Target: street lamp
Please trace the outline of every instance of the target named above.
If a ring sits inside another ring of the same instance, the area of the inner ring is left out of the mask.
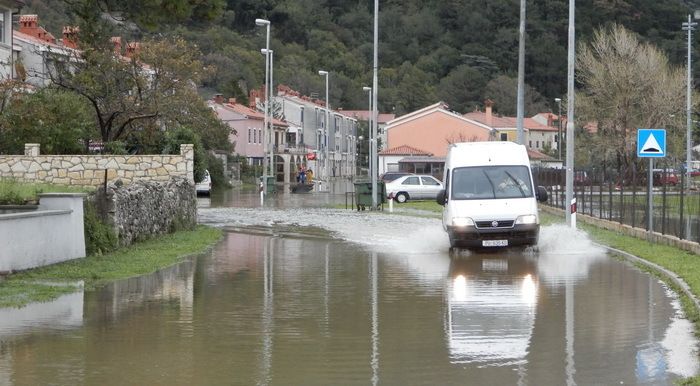
[[[268,49],[261,49],[261,53],[264,55],[269,55],[269,84],[266,91],[269,108],[270,117],[268,120],[269,128],[265,127],[265,131],[269,130],[269,134],[268,137],[270,141],[268,148],[269,148],[270,170],[270,175],[274,175],[274,163],[273,144],[275,143],[274,132],[274,113],[272,110],[273,82],[274,54],[274,50]]]
[[[377,132],[377,121],[378,114],[377,110],[378,80],[378,55],[379,15],[379,0],[374,0],[374,9],[373,50],[373,60],[372,111],[372,128],[371,130],[372,136],[376,138]],[[374,173],[371,177],[372,187],[372,209],[378,209],[377,184],[377,177]],[[371,143],[370,155],[372,159],[376,159],[377,153],[377,143],[375,141]]]
[[[265,151],[268,141],[268,133],[266,132],[268,127],[268,110],[269,100],[268,102],[269,95],[266,95],[266,99],[264,103],[264,119],[263,142],[263,175],[267,168],[267,159],[265,155]],[[266,45],[265,50],[269,50],[270,34],[270,21],[265,19],[256,19],[255,22],[257,26],[266,26]],[[270,56],[266,54],[265,73],[265,79],[264,83],[265,87],[265,93],[267,94],[268,81],[270,64]],[[270,162],[272,161],[270,158]]]
[[[687,31],[687,93],[686,100],[687,98],[686,115],[687,130],[686,137],[686,166],[685,170],[686,176],[686,183],[690,185],[691,146],[691,115],[692,111],[691,98],[691,85],[692,81],[691,76],[691,68],[692,64],[691,59],[691,34],[698,22],[692,22],[692,16],[688,14],[688,21],[682,23],[682,30]]]
[[[558,159],[561,160],[562,158],[562,125],[561,106],[561,102],[562,102],[561,98],[554,98],[555,102],[558,103],[558,141],[557,145],[558,153]]]
[[[373,121],[372,98],[372,87],[363,86],[363,91],[368,92],[369,97],[368,126],[368,135],[370,143],[373,139],[371,131]],[[369,170],[370,176],[376,175],[375,169],[377,165],[375,165],[375,161],[374,157],[370,154]]]
[[[324,129],[325,143],[325,164],[324,166],[325,170],[324,174],[328,180],[330,168],[329,167],[329,137],[330,115],[329,92],[329,71],[319,70],[318,74],[325,77],[325,102],[326,112]]]

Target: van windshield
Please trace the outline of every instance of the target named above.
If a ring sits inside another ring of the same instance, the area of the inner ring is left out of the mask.
[[[485,166],[456,168],[453,170],[451,184],[451,199],[460,200],[489,199],[517,198],[532,197],[533,193],[529,170],[527,166],[519,165],[514,166]]]

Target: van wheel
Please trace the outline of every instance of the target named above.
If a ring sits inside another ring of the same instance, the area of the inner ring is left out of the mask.
[[[396,195],[395,200],[399,203],[404,203],[408,200],[408,196],[407,193],[403,192],[401,192]]]

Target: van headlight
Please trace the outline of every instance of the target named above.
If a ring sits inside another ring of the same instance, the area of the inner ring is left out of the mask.
[[[465,217],[456,217],[452,219],[452,225],[456,227],[460,227],[473,226],[475,225],[474,222],[471,218]]]
[[[537,224],[538,220],[536,215],[522,215],[517,218],[515,222],[516,225],[521,224]]]

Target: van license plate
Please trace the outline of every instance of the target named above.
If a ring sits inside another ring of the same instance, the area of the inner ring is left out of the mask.
[[[508,240],[483,240],[482,242],[482,246],[485,247],[501,247],[508,246]]]

